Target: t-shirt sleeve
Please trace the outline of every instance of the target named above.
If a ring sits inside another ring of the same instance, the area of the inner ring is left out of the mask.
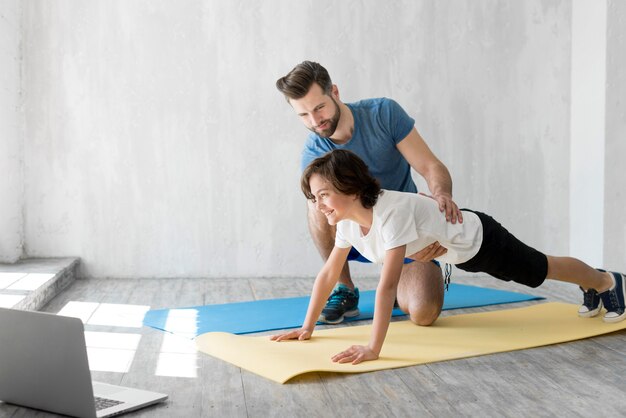
[[[381,107],[381,117],[383,120],[383,126],[387,127],[389,136],[393,141],[395,145],[396,145],[408,136],[415,125],[415,121],[405,111],[398,103],[391,99],[385,99]]]
[[[345,225],[341,220],[337,225],[335,237],[335,246],[336,246],[340,248],[348,248],[352,246],[345,238],[345,234],[343,230],[345,226]]]
[[[383,220],[382,227],[383,246],[386,251],[400,246],[405,245],[418,239],[417,226],[416,228],[415,220],[410,211],[405,207],[396,207],[389,210]]]
[[[317,157],[311,148],[310,148],[305,145],[305,146],[302,151],[301,158],[301,171],[304,171],[307,166]]]
[[[301,156],[301,169],[302,171],[315,159],[323,155],[331,149],[318,137],[316,135],[310,134],[307,139],[304,145]]]

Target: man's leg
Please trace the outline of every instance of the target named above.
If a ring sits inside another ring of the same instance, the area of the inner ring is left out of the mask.
[[[314,208],[313,204],[309,202],[308,205],[308,224],[310,233],[315,245],[323,259],[325,262],[327,260],[334,246],[335,240],[336,227],[329,225],[325,216],[319,211]],[[353,290],[355,288],[351,278],[348,261],[346,261],[341,272],[338,282]]]
[[[398,304],[401,310],[409,315],[411,321],[418,325],[427,326],[432,324],[439,316],[443,307],[444,289],[441,268],[431,262],[424,263],[415,261],[404,265],[398,286],[397,293]]]
[[[338,285],[328,299],[326,304],[319,317],[320,322],[328,324],[337,324],[342,323],[345,317],[353,317],[359,314],[358,304],[359,298],[359,294],[351,279],[349,270],[348,261],[346,261],[338,279]],[[324,215],[318,211],[309,202],[308,207],[308,223],[310,232],[316,246],[320,254],[326,262],[334,246],[336,228],[329,225]]]

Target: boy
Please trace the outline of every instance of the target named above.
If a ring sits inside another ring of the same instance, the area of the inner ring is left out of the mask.
[[[584,291],[584,302],[579,311],[579,316],[590,317],[598,315],[603,304],[607,311],[603,321],[618,322],[625,318],[626,283],[624,275],[594,269],[576,258],[548,256],[522,243],[492,218],[484,213],[463,209],[463,224],[448,223],[433,199],[420,195],[381,189],[376,179],[371,176],[364,162],[351,151],[335,150],[313,161],[303,172],[301,184],[305,196],[316,204],[316,209],[324,214],[329,224],[337,226],[335,246],[315,281],[305,321],[301,329],[270,336],[275,342],[290,339],[310,339],[321,310],[336,281],[337,275],[353,246],[372,262],[383,264],[380,281],[377,287],[372,336],[367,346],[353,346],[333,357],[332,361],[358,363],[378,358],[388,328],[404,257],[410,258],[417,252],[436,241],[449,250],[437,259],[471,272],[485,272],[500,279],[537,287],[547,278],[576,284]]]

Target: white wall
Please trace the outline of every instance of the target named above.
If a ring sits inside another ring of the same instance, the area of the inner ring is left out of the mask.
[[[20,110],[20,26],[21,2],[17,0],[3,0],[0,7],[0,262],[16,262],[22,254],[23,234],[23,174],[22,170],[23,152],[22,122]]]
[[[626,222],[625,218],[626,198],[626,75],[625,69],[626,65],[626,2],[619,0],[609,0],[608,4],[607,35],[607,53],[606,133],[605,198],[604,254],[604,261],[607,268],[626,271]]]
[[[412,38],[403,55],[410,57],[400,68],[407,66],[408,71],[397,79],[395,93],[402,96],[403,90],[410,90],[405,102],[417,117],[417,127],[436,153],[449,167],[455,184],[455,197],[459,204],[491,214],[522,240],[549,253],[565,254],[568,250],[568,203],[570,67],[571,57],[571,6],[569,1],[469,1],[465,2],[427,2],[433,7],[425,7],[415,13],[418,17],[414,27],[419,31]]]
[[[297,2],[191,1],[117,1],[103,2],[30,2],[25,5],[23,30],[25,135],[26,249],[28,256],[80,255],[84,276],[110,277],[312,276],[321,263],[306,231],[304,200],[299,190],[299,153],[306,131],[274,87],[275,80],[305,58],[319,61],[329,69],[344,101],[377,96],[394,97],[416,120],[417,128],[454,175],[456,200],[462,205],[489,212],[526,242],[550,253],[567,254],[569,247],[569,126],[571,50],[571,3],[567,1],[406,1],[392,2],[323,0],[312,3]],[[372,268],[359,267],[356,273],[367,274]]]
[[[605,163],[606,87],[607,27],[607,7],[606,0],[574,0],[572,16],[572,39],[571,92],[570,177],[569,186],[570,192],[570,255],[578,258],[593,266],[603,266],[604,206]]]

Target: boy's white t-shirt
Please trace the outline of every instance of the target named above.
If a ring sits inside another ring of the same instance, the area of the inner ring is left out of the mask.
[[[438,261],[451,264],[458,264],[469,260],[479,252],[482,241],[482,223],[475,213],[463,211],[463,223],[452,224],[446,221],[444,213],[439,210],[438,203],[432,198],[413,193],[384,190],[373,209],[372,226],[367,234],[363,236],[359,224],[350,220],[338,221],[335,242],[337,247],[346,248],[352,246],[373,263],[383,264],[386,250],[406,245],[406,256],[412,255],[436,241],[448,250],[445,254],[437,258]]]

